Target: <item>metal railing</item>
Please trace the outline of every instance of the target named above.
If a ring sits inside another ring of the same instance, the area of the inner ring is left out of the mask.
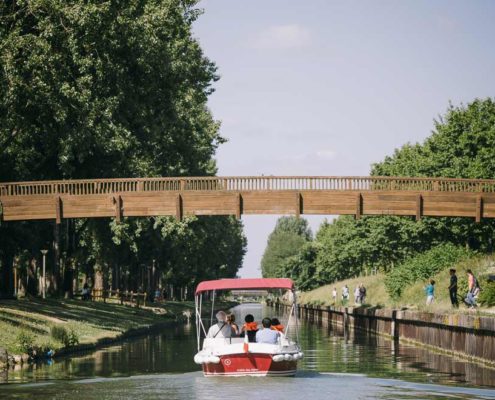
[[[495,180],[439,178],[387,177],[342,177],[320,176],[262,176],[254,177],[246,176],[244,177],[184,177],[162,178],[99,179],[17,182],[0,183],[0,196],[66,195],[92,195],[139,192],[182,191],[236,191],[323,190],[382,191],[421,191],[495,193]]]

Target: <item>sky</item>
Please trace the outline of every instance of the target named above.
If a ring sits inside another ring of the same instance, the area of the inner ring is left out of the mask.
[[[229,141],[220,146],[217,153],[218,175],[299,175],[368,176],[371,166],[407,142],[421,142],[431,134],[434,121],[452,104],[466,104],[476,98],[495,97],[495,1],[467,0],[463,1],[417,0],[388,1],[274,0],[203,0],[198,4],[205,12],[194,24],[194,33],[207,57],[216,63],[220,77],[209,100],[209,106],[215,118],[221,122],[221,135]],[[268,237],[275,225],[277,216],[242,216],[248,247],[240,277],[261,277],[260,263]],[[314,233],[325,216],[306,216]]]

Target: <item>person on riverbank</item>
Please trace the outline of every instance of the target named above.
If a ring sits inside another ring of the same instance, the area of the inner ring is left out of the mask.
[[[435,282],[432,278],[429,283],[425,288],[426,297],[426,305],[429,305],[433,303],[434,299]]]
[[[256,332],[258,331],[258,327],[256,322],[254,320],[254,316],[251,314],[247,314],[245,317],[245,322],[241,329],[241,336],[247,335],[250,342],[254,342],[255,340]]]
[[[342,305],[346,305],[349,298],[349,289],[347,285],[343,285],[345,286],[342,289]]]
[[[332,292],[332,296],[334,306],[337,302],[337,289],[335,286]]]
[[[239,334],[239,328],[235,322],[235,315],[233,314],[229,314],[227,317],[227,322],[230,326],[232,330],[232,337],[238,336]]]
[[[81,293],[81,297],[83,301],[89,301],[91,297],[91,291],[87,282],[85,282]]]
[[[476,302],[477,294],[478,296],[480,290],[478,282],[473,273],[471,269],[466,270],[468,277],[468,292],[465,299],[466,306],[467,304],[469,308],[473,308],[476,307]]]
[[[361,286],[357,285],[354,292],[355,302],[355,304],[360,304],[360,287]]]
[[[456,270],[454,269],[450,269],[450,277],[449,294],[452,306],[452,307],[457,308],[459,307],[457,296],[457,291],[458,285],[457,287],[458,280],[456,274]]]
[[[256,342],[259,343],[277,344],[278,339],[280,336],[280,332],[271,329],[272,324],[272,320],[269,318],[263,318],[262,323],[263,329],[256,331]]]
[[[284,327],[277,318],[272,318],[271,321],[271,329],[279,332],[283,332],[284,328]]]
[[[359,300],[360,304],[364,304],[365,303],[366,293],[366,289],[363,283],[360,283],[359,287],[360,297],[359,295],[360,299]]]
[[[207,338],[230,338],[232,335],[232,330],[230,326],[227,322],[227,316],[224,311],[220,311],[216,313],[217,323],[210,327],[207,334]]]

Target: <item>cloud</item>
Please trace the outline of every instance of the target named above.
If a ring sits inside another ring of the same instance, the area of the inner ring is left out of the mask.
[[[291,24],[287,25],[279,25],[270,27],[258,33],[251,43],[252,47],[260,49],[292,49],[305,47],[309,45],[311,41],[311,35],[308,29],[298,24]]]

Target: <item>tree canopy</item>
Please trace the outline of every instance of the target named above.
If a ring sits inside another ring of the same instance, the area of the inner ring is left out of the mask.
[[[217,78],[215,64],[204,55],[198,41],[192,36],[192,24],[201,13],[194,0],[141,0],[129,2],[117,0],[5,0],[0,6],[0,181],[153,176],[211,175],[216,172],[214,153],[224,140],[219,133],[219,122],[215,121],[207,107],[207,100]],[[119,226],[107,219],[67,221],[60,228],[48,223],[3,223],[0,228],[0,257],[5,281],[9,280],[10,267],[18,255],[26,251],[35,259],[39,259],[39,248],[48,246],[52,251],[51,264],[75,264],[90,265],[88,271],[104,272],[116,264],[134,277],[142,264],[157,259],[171,282],[192,283],[193,277],[212,276],[235,276],[245,250],[245,240],[240,222],[226,217],[178,221],[168,218],[146,219],[127,219]],[[56,265],[53,276],[60,275]]]
[[[304,218],[288,217],[280,217],[277,221],[275,228],[268,238],[267,245],[261,261],[261,266],[263,277],[278,277],[285,276],[285,269],[283,264],[287,258],[296,255],[305,244],[312,239],[312,234],[307,222]]]

